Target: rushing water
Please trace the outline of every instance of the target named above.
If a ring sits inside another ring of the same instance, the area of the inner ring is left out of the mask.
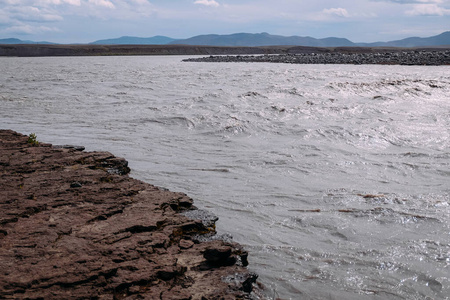
[[[74,144],[87,146],[87,150],[106,150],[129,160],[133,177],[192,196],[197,206],[211,211],[219,216],[218,231],[229,233],[250,252],[250,269],[258,273],[270,297],[301,299],[450,299],[450,70],[448,66],[438,67],[261,64],[231,63],[181,63],[182,57],[54,57],[49,58],[0,58],[0,127],[26,133],[36,133],[39,140],[56,144]]]

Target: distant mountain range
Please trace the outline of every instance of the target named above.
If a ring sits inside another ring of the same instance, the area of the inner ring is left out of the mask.
[[[413,37],[387,42],[363,43],[355,43],[347,39],[333,37],[318,39],[311,37],[289,36],[289,37],[264,33],[253,34],[249,33],[239,33],[227,35],[219,35],[215,34],[195,36],[187,39],[176,39],[164,36],[156,36],[147,38],[124,36],[119,38],[100,40],[90,43],[96,45],[173,45],[177,44],[207,46],[247,46],[251,47],[262,46],[299,46],[322,47],[403,47],[450,46],[450,30],[441,34],[427,38]],[[0,39],[0,44],[55,44],[48,42],[42,42],[24,41],[17,39],[12,38],[8,39]]]
[[[201,35],[181,40],[175,40],[169,43],[172,44],[201,45],[216,46],[299,46],[322,47],[375,47],[379,46],[394,47],[411,47],[434,46],[450,45],[450,30],[439,35],[426,38],[412,37],[400,40],[387,42],[363,43],[355,43],[347,39],[333,37],[318,39],[311,37],[289,36],[271,35],[267,33],[252,34],[246,33],[240,33],[228,35]]]
[[[22,40],[15,38],[8,38],[6,39],[0,39],[0,44],[56,44],[54,43],[43,41],[37,42],[26,40]]]
[[[176,40],[171,42],[171,44],[203,45],[214,46],[289,46],[306,46],[321,47],[344,46],[355,46],[352,42],[347,39],[341,38],[333,38],[333,37],[322,39],[317,39],[309,37],[292,36],[288,37],[277,35],[271,35],[267,33],[252,34],[246,33],[235,33],[237,34],[225,35],[218,35],[214,34],[208,35],[201,35],[182,40]]]
[[[135,37],[127,36],[123,36],[123,37],[111,39],[99,40],[91,43],[89,44],[100,45],[155,45],[163,45],[168,44],[174,41],[176,41],[176,39],[164,36],[156,36],[148,38]]]
[[[430,37],[425,38],[415,37],[405,38],[405,39],[387,42],[366,43],[362,43],[356,44],[359,46],[364,46],[375,47],[379,46],[398,47],[412,47],[435,46],[443,46],[445,45],[450,46],[450,31],[446,31],[438,35]]]

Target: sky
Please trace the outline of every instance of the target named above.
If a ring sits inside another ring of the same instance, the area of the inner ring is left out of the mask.
[[[426,37],[436,35],[450,30],[450,0],[265,0],[0,0],[0,39],[13,37],[24,40],[45,41],[60,43],[87,43],[102,39],[115,38],[123,36],[149,37],[161,35],[179,39],[204,34],[258,33],[265,32],[272,34],[287,36],[310,36],[315,38],[336,37],[347,38],[354,42],[371,42],[395,40],[413,36]]]

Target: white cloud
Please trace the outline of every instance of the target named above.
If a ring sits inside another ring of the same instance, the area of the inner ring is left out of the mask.
[[[198,0],[194,2],[194,4],[198,4],[207,6],[218,7],[220,4],[214,0]]]
[[[79,0],[63,0],[63,2],[68,4],[76,6],[80,6],[81,5],[81,1]]]
[[[418,5],[414,5],[412,10],[407,11],[406,14],[412,16],[439,16],[450,15],[450,9],[442,8],[435,4],[416,4]]]
[[[9,27],[1,31],[4,33],[11,34],[21,34],[19,35],[25,34],[29,35],[34,34],[38,34],[46,32],[57,32],[61,31],[59,29],[54,27],[38,26],[33,26],[26,24],[21,24],[23,25],[18,25]]]
[[[3,2],[6,4],[13,5],[17,5],[22,3],[24,1],[18,0],[4,0],[0,2],[0,3]]]
[[[115,5],[111,2],[108,0],[89,0],[89,3],[99,6],[105,7],[107,8],[114,9],[115,7]]]
[[[448,0],[373,0],[371,1],[380,2],[391,2],[401,4],[408,4],[429,3],[435,3],[440,4],[445,2],[443,1],[447,1],[448,3]]]
[[[131,2],[135,2],[135,3],[143,5],[141,4],[148,4],[148,1],[146,0],[131,0]]]
[[[324,13],[328,15],[332,15],[340,17],[342,17],[346,18],[350,16],[347,10],[343,8],[332,8],[328,9],[324,9],[323,12]]]
[[[55,5],[68,4],[76,6],[80,6],[81,4],[81,0],[0,0],[0,5],[3,1],[6,4],[12,5],[29,6],[44,6]]]
[[[63,19],[61,16],[45,9],[41,9],[36,7],[28,6],[22,7],[14,7],[8,10],[8,14],[15,19],[25,21],[48,22],[58,21],[62,21]]]
[[[0,25],[5,24],[10,24],[11,22],[10,16],[6,13],[2,11],[0,11]]]

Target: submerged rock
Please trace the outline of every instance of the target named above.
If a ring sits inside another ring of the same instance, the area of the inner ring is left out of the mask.
[[[202,242],[197,237],[204,234],[213,235],[215,218],[207,212],[180,214],[195,209],[192,199],[181,193],[174,193],[131,178],[127,175],[129,171],[126,161],[106,152],[83,152],[77,147],[54,147],[49,144],[32,145],[27,143],[27,137],[9,130],[0,130],[0,239],[0,298],[8,299],[190,299],[251,298],[256,276],[245,268],[248,253],[235,243],[212,239]]]

